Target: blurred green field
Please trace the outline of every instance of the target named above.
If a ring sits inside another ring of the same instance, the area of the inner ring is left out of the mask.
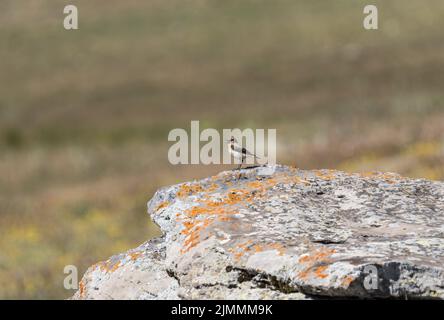
[[[189,128],[191,120],[200,120],[203,127],[226,128],[277,128],[278,162],[305,168],[333,168],[350,171],[393,171],[408,176],[442,180],[444,176],[444,55],[444,2],[440,0],[413,0],[371,1],[379,8],[379,31],[367,31],[362,28],[364,0],[317,1],[215,0],[125,0],[70,0],[1,0],[0,7],[0,299],[56,299],[69,297],[74,292],[63,289],[63,266],[70,264],[78,266],[80,275],[93,263],[130,248],[158,234],[158,230],[147,218],[145,205],[158,187],[209,175],[231,166],[170,166],[167,160],[168,132],[174,128]],[[79,31],[67,31],[62,28],[63,8],[68,3],[77,4],[80,16]]]

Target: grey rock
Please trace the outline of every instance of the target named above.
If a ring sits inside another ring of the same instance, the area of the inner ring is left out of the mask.
[[[120,299],[124,300],[133,299],[178,299],[177,292],[179,288],[177,280],[169,276],[163,262],[165,255],[165,247],[161,237],[145,243],[138,247],[123,254],[115,255],[106,261],[97,263],[89,268],[79,284],[79,289],[71,299],[95,299],[99,300],[110,299]]]
[[[390,298],[410,299],[415,298],[444,299],[444,182],[410,179],[391,173],[352,174],[331,170],[306,171],[278,165],[271,176],[262,175],[263,167],[249,168],[238,171],[227,171],[206,179],[176,185],[160,189],[148,203],[148,212],[155,223],[159,225],[163,233],[161,238],[152,240],[135,249],[92,267],[86,273],[73,299],[311,299],[321,297]]]

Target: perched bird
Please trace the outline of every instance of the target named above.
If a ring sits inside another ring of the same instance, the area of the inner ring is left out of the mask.
[[[247,156],[251,156],[255,159],[260,159],[258,156],[253,153],[249,152],[247,149],[238,144],[235,138],[231,136],[231,140],[227,140],[229,153],[234,156],[234,158],[242,160],[238,168],[236,169],[240,170],[242,166],[242,165],[245,160]]]

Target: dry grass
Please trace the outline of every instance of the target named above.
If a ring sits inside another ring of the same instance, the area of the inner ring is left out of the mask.
[[[278,161],[306,168],[335,168],[353,171],[376,170],[395,171],[407,176],[444,179],[444,57],[442,37],[444,4],[441,0],[375,1],[380,11],[380,31],[364,31],[361,26],[364,1],[214,1],[207,0],[135,1],[73,1],[80,9],[80,31],[68,32],[61,27],[63,1],[43,0],[2,0],[0,8],[0,233],[0,298],[65,298],[73,293],[63,289],[63,267],[68,264],[77,265],[81,274],[91,264],[135,245],[158,233],[145,214],[145,203],[159,186],[209,175],[227,166],[170,166],[167,161],[167,131],[177,127],[188,128],[191,120],[200,120],[203,127],[228,128],[237,127],[274,128],[278,130]]]

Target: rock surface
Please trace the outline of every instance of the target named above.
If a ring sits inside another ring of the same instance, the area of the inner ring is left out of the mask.
[[[161,229],[164,236],[90,267],[83,278],[74,299],[311,299],[321,297],[392,298],[444,298],[444,182],[408,179],[392,173],[351,174],[330,170],[306,171],[284,166],[276,166],[274,175],[263,175],[263,167],[250,168],[239,171],[227,171],[203,180],[180,184],[160,189],[148,203],[148,213]]]

